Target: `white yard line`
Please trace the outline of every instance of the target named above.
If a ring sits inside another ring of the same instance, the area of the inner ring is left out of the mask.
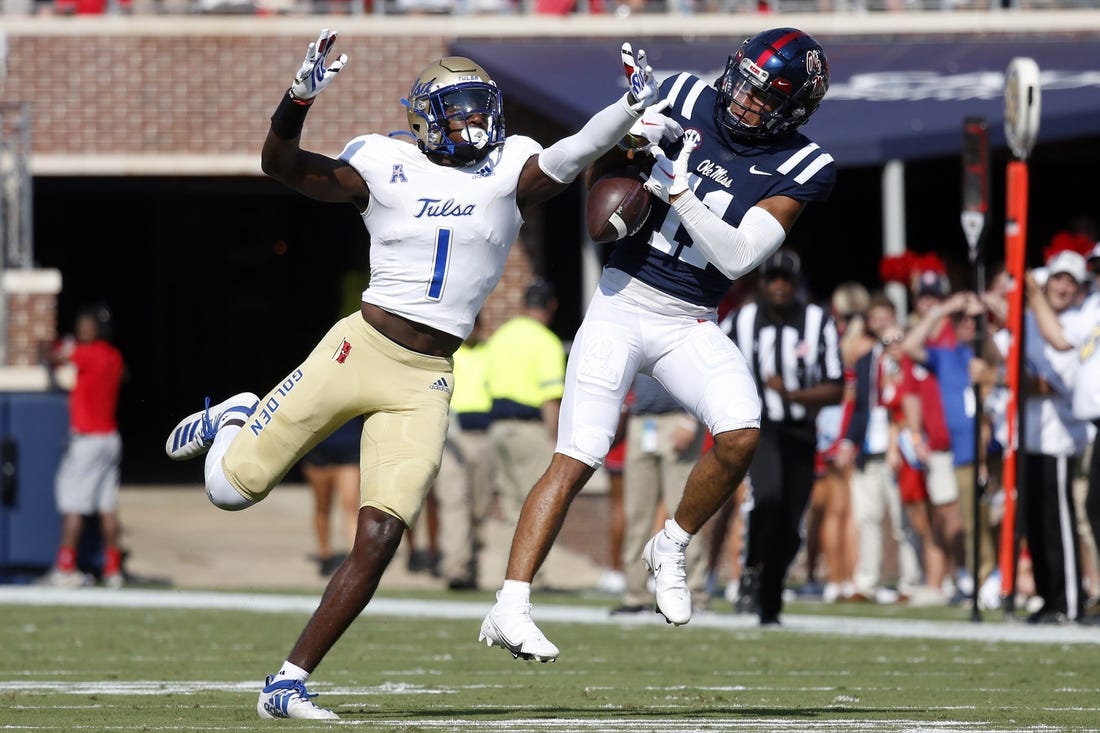
[[[1015,622],[974,622],[805,615],[784,615],[782,628],[761,629],[753,616],[703,613],[692,619],[691,627],[772,633],[796,632],[857,637],[917,638],[996,642],[1082,644],[1100,645],[1100,627],[1033,625]],[[129,589],[118,591],[97,588],[63,589],[40,586],[0,586],[0,604],[124,608],[208,609],[280,613],[313,613],[319,597],[275,594]],[[427,618],[439,618],[480,621],[490,607],[486,602],[382,598],[377,598],[364,610],[364,615]],[[549,604],[535,606],[534,615],[539,622],[578,623],[600,625],[664,625],[663,619],[655,614],[636,617],[611,617],[605,608]]]

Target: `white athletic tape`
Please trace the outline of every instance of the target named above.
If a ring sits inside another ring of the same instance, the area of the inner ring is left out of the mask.
[[[629,233],[625,222],[617,211],[609,217],[609,223],[615,228],[617,235],[616,240],[626,237]]]

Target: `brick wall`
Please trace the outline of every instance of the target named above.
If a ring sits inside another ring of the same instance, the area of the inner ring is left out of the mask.
[[[133,36],[112,34],[12,35],[8,37],[7,76],[0,78],[0,96],[5,99],[30,99],[33,122],[32,151],[48,155],[243,155],[258,155],[271,114],[295,72],[314,30],[290,35],[202,35],[189,32],[178,35]],[[319,121],[307,125],[302,145],[334,156],[350,138],[368,131],[386,132],[407,127],[404,109],[399,102],[426,61],[446,53],[446,40],[439,36],[357,36],[342,34],[337,48],[351,58],[338,80],[339,93],[322,95],[313,114]]]
[[[5,297],[6,335],[3,366],[34,366],[40,364],[41,346],[52,342],[57,338],[57,298],[61,285],[60,273],[55,270],[9,270],[4,273],[0,286]]]

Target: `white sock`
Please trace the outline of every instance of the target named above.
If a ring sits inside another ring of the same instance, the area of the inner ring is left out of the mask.
[[[692,535],[684,530],[672,517],[666,520],[663,532],[666,538],[673,542],[681,548],[686,548],[691,541]]]
[[[506,579],[497,595],[498,601],[511,605],[521,605],[529,603],[530,599],[531,584],[528,582]]]
[[[228,511],[235,511],[247,508],[256,502],[241,495],[226,477],[222,468],[222,460],[230,444],[242,427],[237,425],[223,425],[218,431],[205,459],[205,481],[208,498],[215,506]]]
[[[311,673],[287,661],[285,661],[281,666],[278,672],[274,677],[273,681],[277,681],[289,679],[305,682],[309,677]]]

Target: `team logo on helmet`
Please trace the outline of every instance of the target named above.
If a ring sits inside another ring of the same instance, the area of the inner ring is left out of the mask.
[[[823,49],[812,36],[793,28],[775,28],[748,38],[728,60],[725,71],[715,84],[718,93],[715,104],[715,115],[720,127],[736,138],[751,139],[776,138],[790,134],[815,112],[828,89],[829,77],[828,65]]]

